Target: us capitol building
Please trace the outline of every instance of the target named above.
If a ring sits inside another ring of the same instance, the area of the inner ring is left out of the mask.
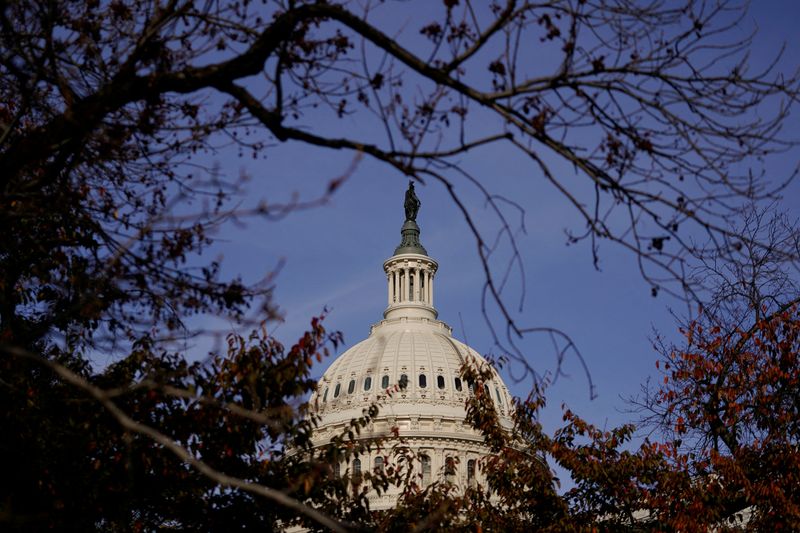
[[[452,337],[452,328],[438,319],[438,313],[434,306],[434,290],[438,263],[430,257],[420,241],[420,230],[415,221],[420,205],[411,182],[405,198],[406,219],[401,230],[402,240],[392,256],[383,263],[387,281],[387,304],[382,320],[371,326],[369,336],[336,358],[321,378],[311,400],[321,420],[313,440],[315,447],[326,444],[375,402],[379,403],[379,413],[358,437],[366,439],[390,435],[395,426],[409,448],[416,452],[419,462],[414,465],[423,486],[437,480],[451,482],[462,488],[480,481],[479,459],[489,453],[481,434],[465,422],[466,414],[465,404],[471,387],[460,378],[460,368],[467,360],[483,366],[487,362],[474,350]],[[505,383],[493,369],[492,378],[484,383],[485,391],[491,395],[503,426],[511,428],[511,398]],[[333,465],[335,475],[349,470],[351,477],[384,466],[387,450],[374,450],[358,456],[349,464]],[[370,506],[375,510],[391,508],[398,494],[390,488],[389,492],[370,497]]]

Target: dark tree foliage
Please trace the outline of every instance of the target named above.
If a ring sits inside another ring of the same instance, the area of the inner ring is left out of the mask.
[[[228,531],[232,528],[263,531],[292,516],[279,506],[264,505],[257,495],[227,487],[224,480],[178,461],[173,452],[140,428],[152,427],[219,473],[280,490],[292,487],[302,492],[305,479],[316,480],[328,472],[315,461],[300,462],[285,458],[286,449],[307,450],[313,423],[297,405],[315,385],[309,374],[311,362],[319,360],[340,342],[340,336],[327,334],[317,318],[309,332],[289,349],[262,333],[253,333],[249,339],[230,335],[227,355],[215,355],[203,363],[187,363],[183,356],[157,351],[147,340],[136,343],[130,355],[96,375],[79,359],[52,351],[41,355],[73,372],[91,386],[104,391],[104,397],[136,422],[122,432],[119,418],[96,398],[63,379],[49,367],[31,357],[2,359],[3,385],[0,396],[5,407],[0,418],[4,437],[1,442],[3,481],[0,487],[4,529],[153,530],[171,525],[179,529]]]
[[[315,419],[303,399],[313,388],[308,369],[341,341],[314,320],[309,332],[288,350],[258,328],[249,338],[229,337],[227,353],[192,363],[174,349],[173,337],[198,334],[186,320],[197,313],[239,319],[256,305],[257,325],[273,318],[269,278],[252,286],[221,276],[221,266],[202,257],[215,227],[242,215],[277,217],[298,206],[261,205],[242,213],[227,202],[238,183],[203,162],[225,146],[248,156],[289,141],[371,157],[399,175],[442,184],[467,220],[485,270],[484,310],[513,362],[537,375],[514,341],[527,334],[558,331],[526,325],[502,292],[509,272],[524,272],[514,236],[521,202],[494,194],[490,176],[477,175],[461,161],[501,145],[529,159],[531,176],[555,187],[577,216],[569,242],[588,241],[596,264],[601,239],[633,253],[654,294],[665,289],[696,303],[711,286],[691,269],[698,263],[765,272],[758,260],[766,250],[784,266],[798,260],[797,238],[790,224],[787,238],[733,230],[745,210],[777,198],[785,182],[767,178],[759,161],[794,144],[778,135],[797,96],[798,77],[778,72],[775,62],[754,71],[747,62],[752,35],[739,35],[746,6],[714,0],[636,4],[623,0],[557,0],[547,3],[443,1],[407,40],[368,3],[142,0],[5,2],[0,7],[0,355],[0,461],[0,525],[5,529],[188,530],[273,529],[302,522],[306,527],[509,531],[640,528],[694,530],[728,527],[731,514],[752,506],[755,526],[797,528],[796,310],[782,294],[789,277],[770,277],[772,300],[748,327],[717,329],[726,296],[711,302],[713,327],[690,326],[688,346],[669,352],[666,380],[649,404],[675,435],[628,452],[633,427],[602,431],[566,410],[564,428],[547,436],[537,419],[545,398],[539,388],[518,404],[512,433],[498,428],[494,407],[478,385],[466,408],[496,456],[483,462],[487,484],[457,494],[444,482],[421,488],[413,467],[418,458],[399,441],[361,441],[358,434],[381,409],[376,404],[325,449],[309,449]],[[388,450],[385,472],[337,477],[330,467],[373,445]],[[386,136],[324,131],[318,118],[347,116],[373,121]],[[391,483],[404,487],[399,506],[385,515],[369,514],[365,494]],[[480,192],[496,219],[497,236],[482,230],[466,200],[468,187]],[[567,469],[576,486],[560,494],[547,459]],[[466,368],[464,377],[480,384],[483,370]],[[566,177],[553,170],[566,161],[576,174]],[[734,309],[742,319],[764,302]],[[339,178],[332,180],[322,198],[337,191]],[[767,406],[780,406],[777,416],[767,416]],[[511,250],[499,266],[497,250]],[[771,485],[758,472],[777,476]]]

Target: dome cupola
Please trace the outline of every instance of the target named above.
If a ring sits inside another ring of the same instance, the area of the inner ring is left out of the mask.
[[[439,264],[427,255],[427,252],[420,242],[420,229],[416,222],[416,217],[421,203],[415,193],[413,181],[406,192],[404,205],[406,218],[401,230],[402,239],[400,244],[395,250],[394,255],[385,261],[383,266],[388,282],[388,306],[384,313],[384,318],[411,317],[424,317],[435,320],[438,314],[433,305],[433,280]]]

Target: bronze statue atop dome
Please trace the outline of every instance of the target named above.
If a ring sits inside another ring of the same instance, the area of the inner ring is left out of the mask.
[[[421,244],[419,239],[420,233],[420,229],[416,222],[416,219],[421,203],[414,190],[414,183],[410,181],[408,189],[405,194],[404,206],[406,219],[401,230],[401,243],[395,250],[394,255],[410,253],[428,255],[425,249]]]
[[[406,220],[415,221],[421,204],[420,199],[416,196],[413,182],[409,182],[409,187],[405,194],[405,200],[404,205]]]

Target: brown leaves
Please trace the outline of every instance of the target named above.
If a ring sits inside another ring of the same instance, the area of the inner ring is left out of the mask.
[[[542,42],[546,41],[553,40],[561,36],[561,31],[556,25],[553,21],[553,19],[547,12],[539,17],[537,21],[539,25],[544,27],[547,33],[540,39]],[[560,15],[556,15],[556,18],[560,18]]]
[[[383,87],[384,79],[384,75],[379,72],[377,72],[370,81],[370,85],[371,85],[373,89],[379,90]]]
[[[433,22],[420,29],[419,33],[423,35],[434,42],[439,40],[443,34],[443,30],[441,25],[437,22]]]
[[[488,67],[489,71],[502,77],[506,75],[506,70],[505,65],[502,60],[498,59],[490,63]]]
[[[545,127],[547,122],[549,113],[547,109],[544,109],[531,118],[530,123],[534,130],[540,135],[544,135],[545,131]]]
[[[675,452],[665,455],[686,471],[709,480],[718,497],[709,499],[690,491],[684,493],[688,512],[674,524],[693,524],[689,509],[701,509],[711,516],[724,517],[751,504],[752,523],[773,529],[800,522],[800,496],[785,483],[783,467],[773,461],[777,450],[793,463],[800,459],[793,445],[800,436],[797,420],[800,413],[796,398],[800,396],[800,313],[793,307],[757,321],[749,330],[724,331],[718,325],[707,329],[697,323],[692,323],[685,333],[688,343],[687,348],[673,350],[663,363],[664,383],[656,395],[668,430],[680,437]]]

